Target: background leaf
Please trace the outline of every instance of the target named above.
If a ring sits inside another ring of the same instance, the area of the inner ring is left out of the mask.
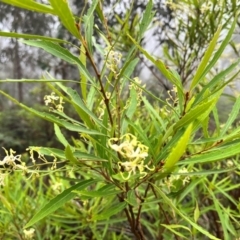
[[[80,182],[73,186],[67,189],[57,196],[48,203],[36,214],[30,220],[25,226],[25,228],[27,228],[31,226],[35,223],[39,221],[43,218],[47,216],[58,209],[59,208],[64,204],[76,196],[76,193],[72,192],[74,190],[79,190],[84,189],[89,186],[96,182],[96,180],[90,179],[89,180],[85,180],[81,182]]]

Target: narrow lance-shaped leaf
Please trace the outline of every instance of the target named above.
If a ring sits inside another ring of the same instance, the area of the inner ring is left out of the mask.
[[[69,32],[77,38],[79,39],[80,38],[80,34],[75,24],[75,21],[72,13],[69,7],[68,0],[49,0],[49,1],[55,12],[58,16],[63,24],[68,30]]]
[[[54,124],[54,128],[55,134],[57,138],[59,141],[60,142],[66,147],[68,144],[69,146],[69,144],[65,137],[62,133],[59,126],[55,123]]]
[[[121,192],[123,191],[119,189],[116,189],[116,186],[112,184],[106,184],[106,185],[97,190],[89,190],[91,191],[85,190],[80,191],[78,190],[73,191],[77,193],[81,196],[97,197],[101,197],[105,198],[112,195],[116,195]]]
[[[95,130],[91,129],[87,129],[87,128],[75,123],[74,124],[67,121],[63,119],[60,119],[57,117],[55,115],[44,112],[38,111],[32,108],[30,108],[23,104],[19,102],[15,99],[6,93],[0,90],[0,93],[15,103],[20,106],[24,109],[36,115],[37,116],[42,118],[50,122],[55,123],[71,131],[73,131],[90,134],[103,135],[103,134]]]
[[[87,43],[89,53],[92,55],[93,54],[92,41],[93,34],[94,16],[94,12],[96,8],[99,1],[100,0],[93,0],[91,4],[89,10],[88,8],[87,14],[88,15],[84,16],[85,30],[85,39]]]
[[[65,40],[60,39],[56,38],[49,37],[45,36],[38,35],[26,34],[11,32],[0,31],[0,36],[7,37],[15,38],[32,39],[43,40],[55,42],[62,43],[70,43]]]
[[[62,47],[57,44],[53,43],[49,41],[43,41],[25,40],[20,41],[28,45],[44,49],[45,51],[50,53],[55,56],[71,64],[77,64],[82,74],[84,74],[87,79],[92,81],[92,77],[88,70],[86,68],[79,59],[79,58],[70,53],[68,50]]]
[[[82,190],[86,188],[92,184],[96,182],[96,180],[90,179],[89,180],[85,180],[65,190],[60,194],[56,197],[51,200],[36,214],[30,220],[25,226],[25,228],[27,228],[31,226],[35,223],[39,221],[43,218],[49,215],[55,211],[59,208],[64,204],[69,201],[76,196],[76,193],[72,192],[74,190]]]
[[[107,162],[107,160],[87,153],[85,153],[75,150],[74,155],[75,160],[73,161],[72,162],[73,158],[69,160],[69,154],[71,154],[73,155],[73,151],[72,151],[70,146],[67,146],[65,150],[66,151],[64,151],[60,149],[52,148],[38,147],[30,146],[30,148],[37,148],[37,149],[41,155],[42,154],[48,156],[53,156],[60,159],[66,159],[70,161],[75,164],[78,163],[80,162],[78,161],[94,161],[103,162]],[[77,158],[78,162],[75,161]],[[71,150],[71,153],[70,152],[69,150]]]
[[[231,144],[226,145],[228,146],[223,146],[211,151],[205,152],[191,157],[185,160],[178,163],[179,165],[186,164],[195,164],[208,163],[221,160],[224,159],[234,156],[240,153],[240,144],[239,142],[235,142]]]
[[[192,129],[192,124],[190,124],[187,128],[183,135],[179,140],[176,145],[171,151],[165,162],[164,167],[167,171],[173,168],[174,166],[179,160],[184,153],[185,151],[190,138]]]
[[[215,75],[213,79],[208,82],[203,88],[199,94],[198,93],[195,99],[194,104],[195,106],[201,99],[204,95],[204,94],[207,90],[212,89],[218,85],[220,81],[222,81],[227,75],[228,74],[232,72],[238,66],[240,62],[240,59],[238,59],[238,60],[222,71],[216,75]]]
[[[188,228],[184,226],[180,225],[170,224],[172,225],[162,224],[160,225],[162,226],[169,230],[175,234],[175,236],[178,236],[182,239],[187,239],[189,238],[180,233],[180,230],[175,230],[175,228],[180,228],[178,229],[182,228],[189,231],[191,234],[191,230]]]
[[[72,102],[76,104],[82,110],[83,110],[86,115],[86,119],[87,118],[91,117],[97,124],[102,126],[104,127],[103,125],[97,116],[90,110],[89,109],[83,101],[77,92],[71,88],[66,87],[62,84],[60,83],[56,83],[64,92],[70,96]],[[83,119],[84,121],[86,120],[84,119]]]
[[[74,164],[78,164],[77,158],[75,157],[73,152],[70,146],[71,145],[67,145],[64,152],[67,160],[68,160],[72,163]]]
[[[174,126],[174,130],[176,130],[186,125],[187,125],[198,118],[203,114],[210,108],[211,108],[214,103],[215,103],[215,99],[213,99],[211,100],[198,105],[194,108],[190,109],[189,112],[186,113]]]
[[[203,77],[203,75],[202,75],[206,67],[206,65],[211,57],[217,43],[218,38],[221,31],[221,27],[219,27],[216,33],[215,33],[213,38],[210,43],[208,48],[205,53],[199,65],[197,70],[191,83],[190,89],[193,90],[194,87],[200,82]]]
[[[206,187],[206,190],[207,188],[210,195],[212,200],[213,198],[214,208],[218,216],[220,221],[222,224],[222,228],[224,236],[223,237],[224,240],[230,240],[233,238],[229,236],[228,223],[226,223],[230,220],[224,215],[224,210],[225,210],[221,203],[219,201],[216,197],[214,193],[212,192],[210,188]],[[235,234],[233,235],[236,235],[236,231]]]
[[[144,11],[143,17],[140,23],[139,30],[139,36],[138,40],[140,41],[141,40],[143,35],[147,29],[150,23],[151,23],[155,13],[156,12],[152,12],[152,9],[153,5],[152,0],[150,0],[146,6],[145,13]]]
[[[228,32],[227,35],[222,42],[220,46],[214,55],[212,59],[207,66],[202,74],[201,78],[203,78],[210,70],[215,64],[221,56],[226,47],[229,43],[234,32],[236,24],[236,22],[238,18],[238,14],[237,13]],[[228,24],[229,19],[227,19],[225,24]]]
[[[84,101],[86,102],[87,98],[87,79],[85,75],[80,71],[81,82],[80,80],[81,90],[82,96]],[[84,46],[82,44],[80,50],[81,50],[79,59],[80,59],[81,62],[86,69],[86,51]]]
[[[130,94],[129,103],[127,110],[126,109],[125,116],[129,119],[127,120],[131,120],[137,108],[137,93],[135,88],[131,88]],[[128,122],[124,117],[123,122],[121,127],[121,131],[123,135],[126,131],[128,124]]]
[[[126,202],[122,202],[120,203],[119,203],[110,207],[110,208],[105,209],[104,211],[96,215],[93,215],[92,220],[102,220],[107,219],[112,216],[118,213],[124,209],[127,205],[127,203]]]
[[[230,114],[229,113],[229,117],[222,130],[220,136],[223,136],[230,127],[236,118],[238,117],[240,108],[240,97],[238,97],[234,105]]]
[[[34,1],[30,0],[1,0],[1,2],[15,6],[21,8],[38,12],[45,13],[56,14],[54,10],[49,6],[44,4],[38,3]]]

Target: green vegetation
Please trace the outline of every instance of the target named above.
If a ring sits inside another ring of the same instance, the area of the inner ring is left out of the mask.
[[[214,68],[228,45],[231,41],[239,16],[236,5],[231,8],[230,14],[226,17],[224,1],[215,9],[216,3],[209,5],[195,1],[180,1],[180,4],[169,3],[172,11],[181,10],[184,5],[193,11],[201,8],[209,17],[211,23],[209,28],[194,30],[190,24],[188,29],[184,24],[184,18],[180,23],[180,28],[192,32],[193,36],[187,35],[189,41],[200,41],[197,34],[205,36],[209,44],[201,46],[201,51],[196,48],[191,49],[190,59],[183,58],[181,44],[174,49],[165,44],[165,54],[174,64],[166,67],[165,61],[149,53],[143,46],[142,42],[149,28],[153,26],[155,13],[152,0],[148,2],[143,12],[133,21],[134,31],[130,31],[129,20],[132,12],[131,5],[123,21],[115,15],[119,25],[115,28],[107,24],[101,1],[94,0],[83,8],[80,17],[75,17],[69,7],[68,0],[49,0],[49,5],[29,0],[1,0],[5,3],[36,12],[57,16],[63,25],[69,32],[74,41],[35,35],[0,32],[0,36],[18,38],[23,43],[31,47],[43,49],[47,53],[76,67],[79,71],[79,80],[56,79],[47,72],[39,79],[8,79],[4,82],[33,83],[40,83],[45,94],[40,93],[47,108],[28,104],[17,99],[5,91],[0,90],[1,96],[11,101],[22,110],[19,116],[26,115],[22,120],[30,123],[22,134],[27,151],[20,155],[19,151],[21,143],[4,137],[6,133],[0,134],[0,141],[4,143],[4,155],[0,161],[0,239],[102,239],[222,239],[231,240],[240,238],[240,188],[239,179],[240,169],[239,158],[240,148],[238,116],[240,105],[240,98],[232,96],[234,103],[229,115],[223,125],[217,106],[220,98],[224,96],[224,89],[236,79],[239,73],[239,58],[220,71]],[[160,94],[150,90],[140,79],[135,70],[142,59],[152,65],[165,80],[161,82],[166,88],[166,93]],[[4,111],[0,116],[3,125],[12,120],[11,127],[15,122],[8,116],[16,114]],[[216,26],[212,17],[216,14],[221,24]],[[46,136],[42,130],[47,127],[52,134]],[[187,68],[181,72],[182,64],[185,60]],[[103,62],[98,62],[98,54],[102,57]],[[190,61],[196,56],[198,62]],[[36,137],[30,139],[25,134]],[[193,16],[191,20],[197,24]]]

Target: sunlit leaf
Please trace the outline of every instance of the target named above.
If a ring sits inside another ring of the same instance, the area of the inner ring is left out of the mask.
[[[174,167],[174,166],[178,161],[181,157],[185,151],[189,140],[191,135],[192,128],[192,124],[190,124],[187,128],[182,137],[180,138],[175,147],[174,146],[169,154],[169,155],[165,161],[164,165],[164,169],[169,170]]]

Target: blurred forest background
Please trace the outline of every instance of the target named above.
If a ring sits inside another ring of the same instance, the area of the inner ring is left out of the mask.
[[[231,23],[235,10],[240,7],[240,3],[229,0],[168,1],[163,0],[154,0],[155,20],[141,44],[153,55],[162,59],[168,67],[178,72],[184,85],[187,86],[206,48],[219,25],[224,24],[223,29],[228,29],[229,25],[223,22]],[[0,37],[0,88],[24,103],[37,109],[45,108],[43,98],[48,93],[44,84],[34,83],[14,83],[4,81],[8,79],[20,79],[24,78],[39,79],[47,72],[54,78],[61,79],[79,80],[78,70],[73,66],[42,51],[22,44],[20,40]],[[36,145],[47,146],[57,146],[52,125],[44,120],[35,118],[0,95],[0,147],[11,148],[20,153],[24,153],[27,147]],[[28,33],[54,37],[74,41],[56,17],[24,10],[0,2],[0,31],[6,31],[20,33]],[[103,3],[111,37],[117,41],[117,48],[123,55],[129,51],[131,43],[127,36],[118,35],[121,28],[127,28],[133,36],[142,13],[146,7],[147,1],[143,0],[137,1],[127,1],[105,0]],[[161,97],[168,97],[167,93],[172,87],[154,67],[139,54],[140,62],[135,71],[135,76],[139,76],[146,83],[146,87]],[[240,25],[239,19],[233,40],[212,75],[226,67],[235,59],[239,57]],[[239,83],[237,78],[233,86],[226,90],[225,98],[220,100],[219,107],[221,111],[222,121],[227,117],[234,99],[238,96]],[[70,0],[71,7],[76,17],[81,15],[85,2],[76,0]],[[102,59],[96,50],[96,57],[101,65]],[[97,43],[102,44],[96,35],[94,36]],[[220,39],[224,39],[224,31]]]

